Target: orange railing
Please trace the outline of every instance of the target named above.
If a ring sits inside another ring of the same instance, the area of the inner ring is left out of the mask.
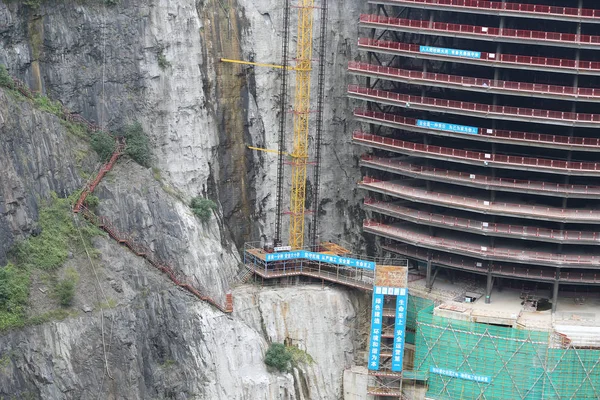
[[[423,260],[430,258],[433,263],[471,271],[478,272],[483,274],[487,273],[488,268],[487,264],[476,259],[461,256],[454,254],[443,253],[408,245],[383,245],[382,249],[398,254]],[[554,281],[557,277],[556,273],[552,270],[548,269],[518,266],[494,262],[491,267],[491,271],[494,275],[505,276],[514,276],[543,281]],[[600,274],[593,271],[560,271],[558,277],[561,282],[582,283],[600,283]]]
[[[360,289],[373,291],[373,282],[365,282],[366,277],[362,275],[360,271],[353,271],[357,276],[350,276],[339,273],[328,271],[318,268],[312,267],[310,263],[284,265],[286,264],[277,265],[265,268],[255,264],[247,263],[246,267],[263,278],[268,279],[279,278],[289,276],[305,276],[324,280]]]
[[[396,18],[376,15],[365,14],[361,14],[359,22],[386,28],[400,28],[407,31],[417,31],[421,33],[426,32],[441,34],[447,33],[458,34],[462,36],[487,40],[508,39],[518,39],[524,41],[530,41],[536,44],[540,44],[544,42],[555,44],[594,45],[600,45],[600,36],[568,33],[536,31],[517,29],[487,27],[470,25],[446,23],[444,22],[432,22],[425,20],[417,20]]]
[[[450,229],[455,229],[485,234],[493,236],[513,236],[527,239],[544,241],[544,239],[577,243],[580,244],[598,244],[600,241],[600,233],[591,231],[571,231],[559,230],[528,226],[494,223],[456,217],[450,215],[436,214],[368,198],[363,201],[367,208],[374,211],[391,216],[401,218],[412,222],[436,225]]]
[[[590,88],[580,88],[543,84],[538,84],[522,82],[506,81],[468,77],[408,70],[401,69],[351,61],[348,65],[349,71],[361,73],[365,73],[379,77],[394,79],[412,83],[436,85],[436,84],[443,83],[460,89],[466,87],[470,90],[477,88],[483,90],[493,90],[511,92],[523,92],[529,95],[533,93],[544,95],[556,95],[562,97],[590,99],[600,98],[600,89]]]
[[[600,10],[592,9],[581,9],[573,7],[564,7],[534,4],[525,4],[508,2],[477,0],[386,0],[386,3],[396,3],[400,6],[413,4],[418,5],[433,5],[442,7],[446,7],[450,10],[455,11],[462,9],[488,11],[503,11],[513,13],[517,16],[523,13],[528,13],[549,15],[555,17],[567,16],[585,19],[596,19],[600,18]]]
[[[580,147],[583,151],[587,148],[591,150],[600,150],[600,138],[571,137],[524,132],[493,129],[478,128],[477,134],[466,134],[458,132],[444,131],[442,134],[477,140],[481,137],[492,138],[497,138],[503,141],[511,141],[536,145],[543,144],[550,144],[562,147]],[[399,125],[399,128],[403,129],[407,128],[412,129],[416,128],[441,134],[441,131],[431,129],[426,127],[417,126],[417,119],[397,115],[360,109],[355,109],[354,116],[368,119],[371,121],[379,121]]]
[[[449,252],[461,252],[466,255],[488,259],[492,259],[505,260],[520,263],[541,263],[560,266],[595,267],[600,265],[600,256],[579,254],[575,255],[553,253],[541,251],[533,251],[522,249],[517,249],[497,247],[490,247],[476,243],[428,235],[398,226],[393,226],[370,220],[365,220],[362,228],[372,233],[382,234],[389,237],[421,246]]]
[[[505,155],[491,154],[423,144],[406,141],[355,131],[353,134],[353,141],[370,145],[378,145],[378,147],[383,147],[387,150],[411,153],[412,154],[417,153],[426,156],[440,156],[432,158],[452,159],[456,162],[460,162],[460,160],[471,161],[480,161],[494,164],[499,167],[506,166],[521,166],[534,167],[541,170],[560,171],[567,173],[587,175],[587,174],[600,171],[600,163],[568,161]]]
[[[451,208],[460,208],[474,212],[490,214],[505,214],[527,218],[575,223],[600,223],[600,210],[572,209],[557,208],[538,205],[489,201],[481,199],[441,192],[431,192],[424,189],[418,188],[399,182],[386,182],[369,177],[365,177],[359,185],[367,189],[378,191],[397,197],[413,201],[440,205]]]
[[[489,53],[481,52],[479,59],[473,59],[456,56],[441,54],[421,53],[419,45],[389,41],[385,41],[365,38],[358,38],[358,44],[359,48],[367,48],[373,50],[380,50],[391,51],[395,53],[416,54],[433,58],[451,58],[457,61],[463,60],[465,62],[480,61],[499,64],[546,67],[556,69],[568,71],[600,71],[600,62],[594,61],[579,61],[568,59],[562,59],[542,57],[518,55]]]
[[[84,188],[80,196],[73,209],[76,214],[80,211],[87,197],[90,193],[94,191],[97,186],[103,178],[112,168],[115,164],[119,157],[122,155],[125,148],[125,144],[123,139],[117,139],[117,144],[114,152],[110,159],[106,163],[102,165],[98,174],[95,179],[88,183]]]
[[[376,101],[386,100],[399,106],[407,107],[411,106],[443,112],[467,112],[489,118],[491,116],[501,116],[507,118],[520,120],[525,118],[534,120],[537,122],[547,123],[551,124],[557,121],[561,121],[571,124],[576,124],[580,122],[592,123],[595,125],[600,122],[600,114],[577,113],[526,108],[506,106],[500,106],[468,102],[402,94],[375,89],[371,89],[354,85],[348,85],[348,93],[364,99]]]
[[[387,170],[401,173],[405,173],[410,176],[423,176],[440,180],[447,180],[459,183],[468,183],[471,185],[474,183],[483,186],[496,188],[498,190],[515,189],[515,191],[536,191],[540,193],[562,195],[572,197],[579,197],[576,195],[585,195],[581,198],[586,198],[594,196],[600,197],[600,186],[596,186],[565,184],[497,177],[493,177],[465,172],[448,170],[447,169],[423,166],[388,158],[374,156],[372,155],[362,155],[360,164],[384,167]]]

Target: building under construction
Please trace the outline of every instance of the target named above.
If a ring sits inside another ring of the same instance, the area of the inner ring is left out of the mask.
[[[348,96],[357,100],[354,115],[362,129],[353,132],[353,141],[365,149],[360,161],[364,176],[359,186],[365,190],[364,207],[370,217],[363,224],[365,233],[375,235],[382,251],[406,256],[424,279],[411,282],[406,342],[415,344],[410,357],[405,357],[405,370],[428,375],[413,381],[432,399],[600,399],[600,299],[598,288],[600,281],[600,164],[597,159],[600,151],[600,9],[595,1],[539,0],[522,3],[503,1],[455,0],[369,0],[370,12],[360,16],[358,47],[362,59],[347,66],[356,83],[348,87]]]

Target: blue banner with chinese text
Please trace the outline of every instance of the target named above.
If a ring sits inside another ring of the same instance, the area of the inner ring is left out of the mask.
[[[396,298],[396,311],[395,316],[394,339],[392,358],[392,364],[391,369],[395,372],[401,372],[402,370],[405,335],[406,319],[407,309],[408,293],[406,288],[400,288],[399,293]]]
[[[313,261],[324,262],[339,265],[359,268],[371,270],[375,270],[375,262],[338,256],[337,255],[320,253],[301,250],[287,252],[267,253],[265,256],[265,262],[282,261],[301,258]]]
[[[379,370],[379,365],[381,342],[382,319],[383,313],[383,305],[384,295],[374,290],[373,294],[372,307],[371,327],[369,353],[369,359],[368,370]]]
[[[445,55],[459,57],[472,58],[477,59],[481,58],[481,53],[476,51],[464,50],[447,48],[443,48],[430,46],[420,46],[419,52],[423,53],[436,54],[441,55]]]

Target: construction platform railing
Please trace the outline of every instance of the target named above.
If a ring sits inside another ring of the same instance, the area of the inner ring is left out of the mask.
[[[275,261],[265,261],[268,254],[261,246],[259,242],[253,242],[244,244],[244,265],[256,275],[266,279],[282,278],[288,276],[305,276],[356,288],[371,291],[374,283],[374,270],[354,266],[342,265],[331,262],[321,261],[306,258],[292,258]],[[360,256],[360,260],[383,265],[394,265],[407,266],[407,260],[403,259],[376,257],[378,258]],[[305,246],[303,250],[319,252],[319,246]],[[354,258],[351,254],[345,254],[341,257]]]
[[[443,36],[460,37],[491,41],[499,41],[545,45],[574,47],[594,49],[600,47],[600,36],[592,35],[552,32],[536,31],[517,29],[488,27],[440,22],[432,22],[425,20],[404,19],[368,14],[361,14],[360,21],[363,26],[426,34],[432,34]]]
[[[591,61],[553,58],[521,55],[502,54],[483,52],[478,52],[480,57],[476,58],[462,57],[458,55],[440,53],[422,52],[420,45],[366,38],[358,38],[358,48],[365,50],[382,52],[407,56],[434,59],[451,60],[455,62],[472,63],[508,68],[528,68],[534,66],[540,69],[585,74],[596,74],[600,69],[600,62],[596,61]]]
[[[600,89],[553,85],[522,82],[507,81],[460,76],[409,70],[370,64],[361,62],[349,61],[348,70],[353,73],[415,84],[435,86],[444,86],[455,89],[473,91],[496,92],[506,94],[529,96],[535,94],[542,97],[545,95],[559,98],[595,101],[600,100]]]
[[[416,223],[438,226],[445,228],[493,236],[499,236],[510,237],[540,241],[552,241],[586,245],[597,245],[600,241],[600,232],[560,230],[529,226],[496,223],[433,213],[419,210],[369,198],[365,198],[364,203],[366,209],[397,218]]]
[[[580,175],[590,175],[597,176],[600,172],[600,163],[581,162],[545,159],[527,157],[492,154],[428,145],[406,141],[355,131],[353,135],[353,142],[405,154],[420,155],[425,157],[463,163],[482,165],[490,165],[501,168],[520,169],[529,169],[552,173]]]
[[[527,204],[499,202],[441,192],[433,192],[399,182],[386,182],[369,177],[364,177],[363,181],[359,182],[359,186],[369,190],[412,201],[438,205],[450,208],[458,208],[477,213],[513,216],[534,219],[574,223],[588,223],[595,224],[600,223],[600,210],[570,209],[558,208]]]
[[[449,136],[472,140],[518,144],[526,146],[528,145],[546,147],[585,151],[600,151],[600,138],[573,137],[504,130],[495,129],[477,128],[477,134],[472,134],[450,131],[445,131],[424,126],[419,126],[416,119],[393,114],[365,110],[363,109],[354,109],[354,116],[361,120],[376,124],[379,123],[392,127],[413,131],[421,131],[436,135],[445,136]]]
[[[369,291],[373,291],[373,278],[366,276],[361,277],[357,275],[348,275],[342,269],[342,273],[325,270],[324,268],[314,267],[304,263],[301,265],[293,265],[293,263],[289,263],[285,266],[275,266],[267,268],[262,268],[256,264],[246,264],[246,268],[250,269],[254,273],[259,276],[266,279],[282,278],[292,276],[304,276],[319,279],[336,283],[351,287]],[[341,270],[338,267],[337,271]]]
[[[533,192],[546,195],[559,197],[592,198],[600,197],[600,186],[596,186],[565,184],[497,177],[425,166],[383,157],[379,157],[372,155],[362,155],[360,161],[360,165],[382,170],[401,174],[406,176],[423,178],[436,181],[447,182],[462,185],[485,188],[493,188],[497,190],[513,192]]]
[[[545,282],[554,282],[558,278],[559,282],[578,284],[600,284],[600,273],[591,270],[585,271],[574,271],[570,270],[557,272],[552,268],[536,268],[532,266],[526,267],[518,265],[504,264],[500,262],[494,262],[490,264],[486,261],[479,260],[479,259],[422,248],[406,244],[407,245],[382,245],[382,249],[389,252],[420,260],[426,262],[429,258],[433,264],[444,266],[455,269],[465,270],[481,274],[487,274],[489,268],[493,276],[508,277]]]
[[[593,23],[600,23],[600,10],[570,7],[565,7],[534,4],[527,4],[512,2],[489,1],[483,0],[369,0],[369,3],[402,6],[415,7],[448,11],[474,13],[480,13],[488,15],[500,15],[529,18],[533,17],[557,20],[577,21]]]
[[[408,95],[353,85],[348,85],[348,94],[352,97],[369,101],[379,102],[399,107],[420,109],[424,110],[465,115],[470,115],[482,118],[498,117],[512,120],[572,126],[593,127],[598,127],[600,123],[600,114],[578,113],[505,106],[492,105],[418,96]]]
[[[364,231],[419,246],[442,251],[455,253],[487,260],[499,260],[526,264],[531,263],[540,265],[581,268],[595,268],[600,266],[600,255],[563,254],[541,251],[532,251],[521,249],[504,248],[496,246],[492,247],[484,244],[470,242],[463,240],[450,239],[442,237],[428,235],[403,226],[394,226],[371,220],[364,220],[363,225]]]

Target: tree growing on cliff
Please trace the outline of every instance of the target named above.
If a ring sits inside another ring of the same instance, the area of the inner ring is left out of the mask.
[[[202,221],[207,222],[210,218],[212,214],[213,210],[217,209],[217,204],[212,200],[200,197],[196,197],[191,200],[190,206],[194,214],[199,217]]]
[[[125,154],[142,166],[146,167],[150,167],[152,158],[148,137],[143,130],[142,126],[138,121],[132,124],[127,126],[123,129],[123,135],[126,140]]]
[[[272,343],[266,353],[264,361],[267,366],[274,368],[282,372],[288,372],[291,368],[292,354],[288,351],[285,345],[281,343]]]
[[[91,135],[91,146],[94,151],[98,154],[99,158],[103,161],[108,161],[114,152],[116,147],[115,139],[111,136],[105,132],[99,131]]]
[[[55,296],[63,307],[67,307],[71,305],[75,294],[76,285],[79,279],[79,276],[75,270],[71,268],[67,270],[64,278],[57,281],[57,282],[54,288],[54,292]]]
[[[8,73],[7,69],[4,65],[0,64],[0,86],[12,89],[14,88],[14,84],[12,79]]]

